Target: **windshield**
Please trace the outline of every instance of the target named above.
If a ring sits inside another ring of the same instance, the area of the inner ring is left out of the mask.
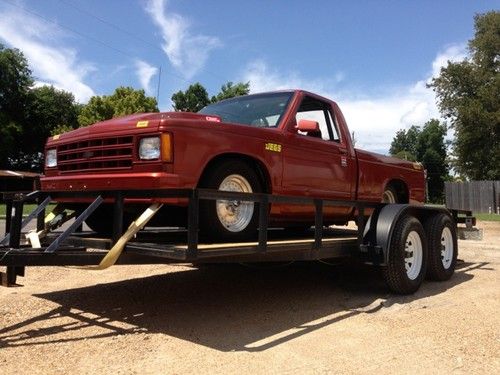
[[[292,92],[280,92],[282,93],[261,94],[242,96],[225,100],[205,107],[197,113],[212,115],[220,116],[223,122],[242,124],[260,127],[274,127],[278,125],[293,94]]]

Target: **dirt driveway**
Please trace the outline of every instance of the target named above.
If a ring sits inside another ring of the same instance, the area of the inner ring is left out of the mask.
[[[478,223],[486,232],[482,242],[460,241],[459,268],[451,281],[442,283],[426,282],[415,295],[403,297],[389,294],[377,273],[358,268],[333,266],[317,263],[292,265],[265,270],[233,265],[198,269],[187,266],[117,266],[105,271],[88,271],[66,268],[32,268],[27,270],[27,277],[18,279],[22,287],[0,288],[0,369],[3,374],[75,374],[116,373],[121,374],[210,373],[393,373],[500,373],[500,223]]]

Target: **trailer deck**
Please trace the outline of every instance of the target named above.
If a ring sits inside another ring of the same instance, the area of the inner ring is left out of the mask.
[[[380,204],[348,201],[330,201],[305,197],[296,197],[216,191],[207,189],[181,190],[166,190],[86,192],[66,192],[46,194],[39,192],[27,194],[9,194],[4,196],[7,202],[6,236],[0,242],[0,266],[7,266],[7,271],[2,280],[4,285],[16,283],[16,276],[24,276],[24,267],[57,265],[92,266],[99,265],[109,251],[124,235],[122,224],[124,199],[144,196],[162,198],[179,197],[188,199],[188,225],[186,229],[176,228],[145,228],[137,232],[132,240],[126,242],[115,264],[146,264],[184,262],[199,263],[212,262],[278,261],[326,259],[351,256],[360,250],[365,221],[363,214],[366,207],[375,207]],[[259,229],[257,242],[215,243],[200,242],[198,236],[199,203],[201,199],[238,199],[256,202],[259,210]],[[286,202],[292,204],[309,204],[315,207],[315,227],[300,234],[268,227],[269,205],[274,202]],[[47,205],[61,196],[66,197],[71,196],[93,200],[87,209],[77,217],[71,219],[70,225],[64,230],[53,231],[47,230],[48,224],[44,219]],[[114,203],[114,215],[113,234],[111,238],[95,238],[95,233],[82,231],[82,223],[105,199]],[[324,205],[351,206],[357,208],[359,230],[324,228],[322,211]],[[46,232],[37,247],[28,240],[27,225],[35,219],[38,233]],[[40,204],[27,218],[22,219],[23,204],[34,201]]]
[[[0,240],[0,266],[6,266],[6,273],[1,273],[3,286],[15,284],[17,276],[24,276],[25,266],[88,266],[95,269],[103,269],[115,264],[150,264],[183,262],[198,263],[251,262],[309,260],[355,257],[367,264],[380,265],[394,274],[387,273],[386,281],[392,290],[399,293],[412,293],[417,289],[425,276],[425,258],[428,250],[433,263],[430,278],[442,280],[448,279],[454,271],[457,253],[456,234],[456,223],[464,220],[457,211],[449,211],[444,208],[404,204],[386,204],[374,202],[329,200],[311,197],[283,196],[261,193],[243,193],[205,189],[163,189],[157,190],[60,192],[20,194],[11,194],[4,198],[7,202],[6,236]],[[208,243],[199,237],[199,209],[201,200],[234,200],[255,202],[258,213],[258,236],[254,242],[222,243]],[[314,226],[306,231],[296,232],[269,227],[270,203],[309,205],[314,206]],[[187,199],[187,228],[159,228],[147,227],[147,223],[161,207],[161,201],[170,198]],[[83,222],[104,201],[113,203],[113,235],[109,238],[96,238],[94,232],[82,231]],[[327,227],[323,226],[323,208],[327,206],[350,207],[353,211],[357,226],[356,230]],[[152,204],[126,231],[123,227],[123,220],[125,199],[145,198],[151,199]],[[57,201],[58,197],[85,199],[92,203],[82,212],[69,212],[56,206],[46,218],[45,211],[50,202]],[[22,214],[24,203],[33,201],[39,203],[36,209],[23,220]],[[420,254],[419,277],[415,280],[412,271],[415,251]],[[27,225],[36,218],[36,230],[26,231]],[[66,229],[54,230],[67,220]]]
[[[279,229],[270,229],[265,256],[258,251],[258,242],[223,243],[199,243],[196,256],[190,255],[186,243],[187,231],[178,229],[156,229],[147,228],[139,233],[136,240],[128,242],[116,264],[146,264],[180,262],[191,262],[195,263],[210,262],[256,261],[263,260],[271,261],[282,260],[308,260],[332,258],[350,256],[357,247],[357,235],[355,230],[327,229],[323,231],[322,245],[321,249],[314,249],[313,229],[300,235],[294,235]],[[57,252],[51,253],[45,253],[46,247],[35,249],[31,247],[26,243],[18,249],[0,248],[0,264],[7,266],[86,265],[98,265],[113,244],[111,239],[95,237],[94,232],[80,232],[69,237],[59,248]],[[56,232],[47,237],[48,243],[52,243],[62,232]]]

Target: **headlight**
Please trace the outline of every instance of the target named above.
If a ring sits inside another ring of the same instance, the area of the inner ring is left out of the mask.
[[[55,149],[49,149],[46,154],[45,163],[46,167],[52,168],[57,166],[57,150]]]
[[[140,139],[139,154],[139,158],[142,160],[148,160],[159,159],[160,155],[160,137],[148,137]]]

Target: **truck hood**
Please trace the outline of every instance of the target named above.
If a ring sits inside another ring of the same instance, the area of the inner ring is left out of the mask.
[[[200,114],[183,112],[165,112],[161,113],[144,113],[129,115],[99,122],[89,126],[83,127],[58,135],[48,138],[48,144],[52,145],[80,139],[93,138],[97,136],[130,135],[141,133],[157,132],[161,124],[165,125],[171,120],[178,122],[200,123],[207,122],[220,122],[220,118],[213,116],[209,116]]]

